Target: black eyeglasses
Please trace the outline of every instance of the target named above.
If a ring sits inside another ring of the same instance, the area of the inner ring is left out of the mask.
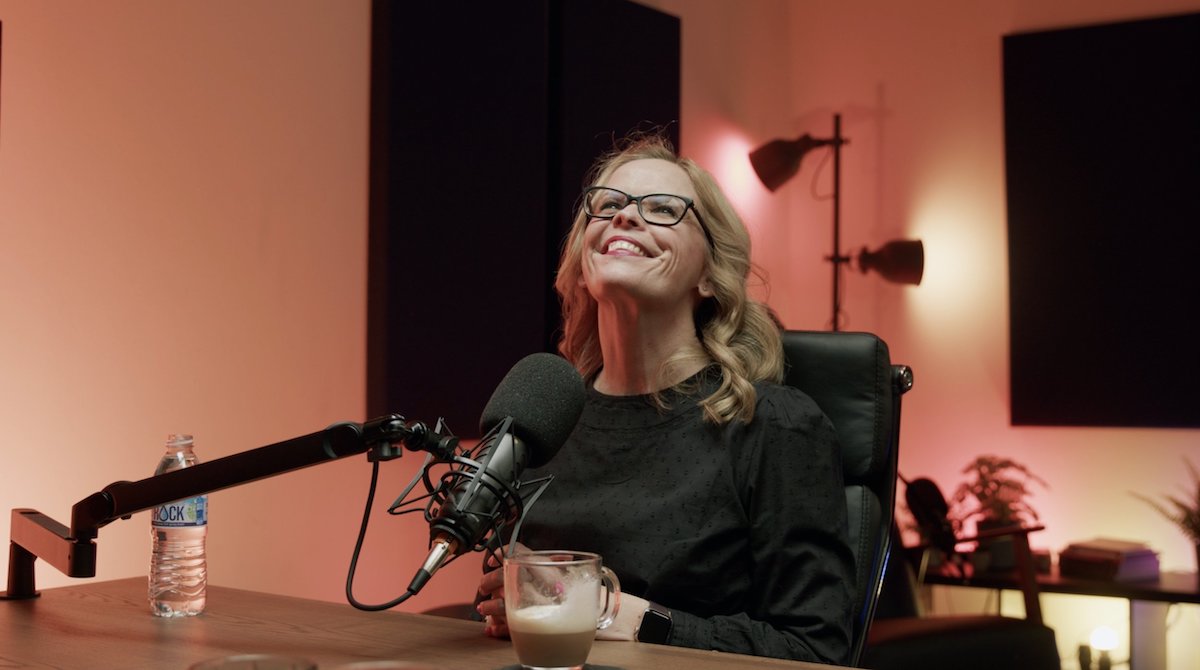
[[[638,211],[642,219],[649,224],[669,227],[678,224],[686,215],[689,209],[695,213],[697,220],[711,247],[713,241],[692,199],[674,194],[648,194],[640,196],[633,196],[615,189],[599,186],[587,188],[584,194],[584,211],[590,218],[611,219],[632,202],[637,204]]]

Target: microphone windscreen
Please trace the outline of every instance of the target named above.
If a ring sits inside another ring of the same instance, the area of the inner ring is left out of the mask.
[[[583,409],[585,394],[582,378],[570,363],[560,356],[547,353],[536,353],[525,357],[516,363],[495,389],[481,416],[479,429],[485,433],[507,417],[513,417],[513,431],[529,448],[528,467],[538,467],[548,462],[566,441],[578,421]]]

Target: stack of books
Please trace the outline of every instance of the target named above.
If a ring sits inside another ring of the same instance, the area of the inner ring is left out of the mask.
[[[1101,538],[1072,543],[1059,554],[1059,571],[1062,576],[1125,582],[1158,580],[1160,573],[1158,554],[1143,543]]]

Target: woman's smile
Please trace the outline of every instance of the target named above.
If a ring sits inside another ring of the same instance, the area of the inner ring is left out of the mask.
[[[622,256],[633,256],[648,257],[649,255],[641,245],[626,237],[616,236],[607,241],[602,250],[603,255]]]

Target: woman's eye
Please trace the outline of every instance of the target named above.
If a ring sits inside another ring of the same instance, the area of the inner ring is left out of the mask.
[[[596,210],[601,212],[608,211],[618,211],[624,208],[624,203],[620,200],[616,198],[603,198],[597,205]]]
[[[660,199],[655,199],[648,203],[650,211],[654,213],[669,217],[680,217],[683,211],[684,203],[672,198],[664,198]]]

